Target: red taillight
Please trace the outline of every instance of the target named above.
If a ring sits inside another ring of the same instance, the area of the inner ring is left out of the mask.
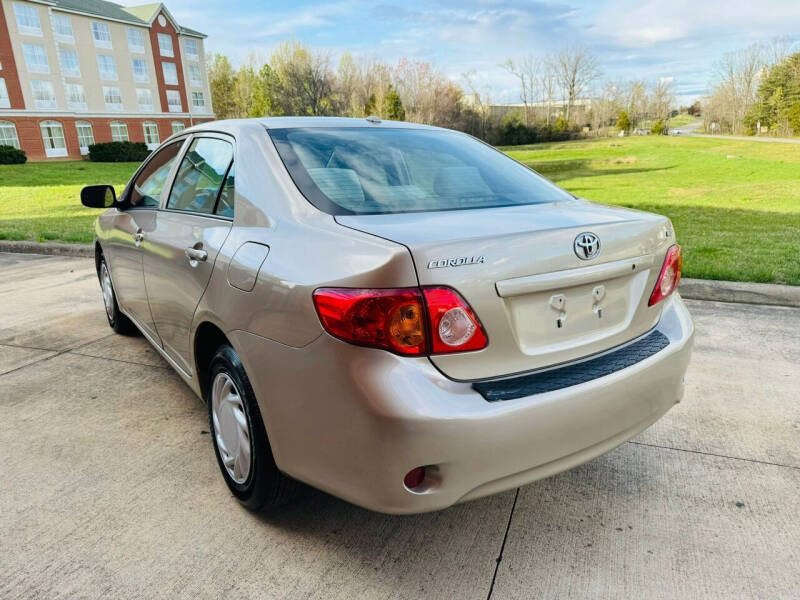
[[[378,289],[320,288],[313,293],[315,306],[323,327],[331,334],[350,343],[384,349],[403,355],[416,355],[459,352],[485,348],[488,341],[480,321],[470,307],[456,291],[445,287],[426,287],[420,288]]]
[[[425,467],[416,467],[407,473],[404,478],[404,484],[407,488],[412,489],[416,488],[421,485],[424,480],[426,472]]]
[[[682,255],[680,245],[673,245],[668,250],[658,278],[648,303],[648,306],[652,306],[665,299],[677,289],[681,277],[682,263]]]

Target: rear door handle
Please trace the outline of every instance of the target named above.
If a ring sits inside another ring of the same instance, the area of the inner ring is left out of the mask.
[[[144,233],[140,230],[133,235],[134,243],[136,247],[139,247],[143,241],[145,237]]]
[[[185,253],[186,257],[190,259],[190,262],[204,262],[208,259],[208,254],[205,250],[199,249],[193,247],[185,248]]]

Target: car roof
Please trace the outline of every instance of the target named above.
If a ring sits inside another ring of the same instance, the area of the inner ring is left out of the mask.
[[[267,129],[299,128],[303,127],[312,128],[333,127],[344,128],[394,128],[417,129],[442,129],[437,127],[415,123],[377,119],[373,117],[367,118],[320,117],[272,117],[237,119],[231,119],[209,122],[196,125],[190,128],[192,131],[228,129],[228,128],[239,129],[256,123]]]

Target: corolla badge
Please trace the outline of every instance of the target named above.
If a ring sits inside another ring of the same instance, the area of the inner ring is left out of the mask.
[[[589,260],[597,256],[600,250],[600,240],[595,234],[588,232],[584,232],[577,236],[574,241],[574,250],[579,259],[585,260]]]
[[[437,259],[429,261],[427,268],[429,269],[449,267],[455,267],[483,263],[487,262],[484,256],[471,256],[469,257],[462,257],[446,259]]]

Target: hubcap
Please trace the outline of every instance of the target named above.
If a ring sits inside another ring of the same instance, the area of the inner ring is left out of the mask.
[[[113,289],[109,273],[104,261],[101,266],[101,278],[100,276],[102,294],[105,307],[109,319],[114,319],[113,308]]]
[[[218,373],[212,384],[212,417],[216,444],[221,458],[228,474],[235,483],[242,484],[248,479],[251,463],[252,450],[251,445],[250,430],[242,399],[232,379],[226,373]]]

